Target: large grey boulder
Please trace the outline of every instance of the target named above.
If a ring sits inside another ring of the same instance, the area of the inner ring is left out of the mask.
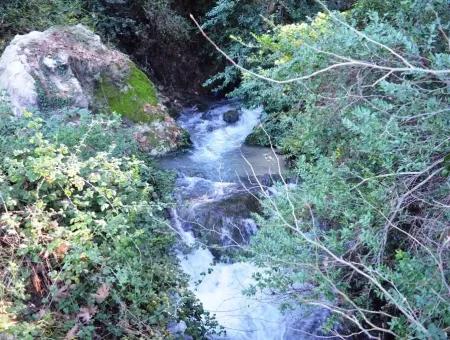
[[[126,119],[136,124],[136,131],[135,135],[143,149],[155,155],[163,154],[176,149],[186,140],[185,134],[168,114],[166,108],[158,102],[158,96],[155,86],[141,70],[124,54],[103,44],[98,36],[82,25],[54,27],[42,32],[32,32],[26,35],[16,36],[6,49],[0,59],[0,90],[6,90],[15,114],[20,115],[26,110],[36,109],[57,114],[62,108],[89,108],[96,112],[119,113]]]
[[[260,212],[261,206],[256,192],[249,192],[238,184],[223,182],[216,182],[197,177],[183,177],[178,179],[175,194],[178,203],[177,214],[184,230],[190,230],[196,238],[202,240],[208,246],[215,257],[219,258],[229,251],[249,242],[251,236],[258,230],[251,214]]]
[[[0,87],[7,90],[16,115],[20,115],[25,110],[35,108],[46,110],[62,107],[71,107],[86,108],[94,102],[94,94],[97,81],[106,74],[110,77],[122,81],[129,67],[130,62],[128,58],[120,52],[107,48],[101,41],[99,37],[81,25],[67,27],[55,27],[43,32],[32,32],[26,35],[16,36],[5,50],[0,60]]]

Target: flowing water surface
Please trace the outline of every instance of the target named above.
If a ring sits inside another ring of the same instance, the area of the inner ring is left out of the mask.
[[[229,261],[224,254],[224,250],[235,248],[247,243],[258,230],[250,214],[259,210],[259,202],[248,188],[255,183],[255,176],[260,179],[271,178],[284,171],[283,161],[269,148],[243,146],[245,139],[259,122],[261,109],[248,110],[239,108],[236,102],[223,102],[214,105],[204,113],[194,108],[185,110],[179,118],[179,123],[190,132],[193,146],[189,152],[161,160],[162,167],[178,171],[178,178],[175,193],[178,205],[172,212],[173,224],[180,234],[183,242],[193,247],[188,254],[179,254],[182,268],[191,278],[191,288],[207,310],[216,316],[217,321],[225,328],[226,334],[215,338],[226,339],[304,339],[315,338],[307,334],[315,331],[327,316],[326,312],[319,310],[305,316],[299,310],[283,314],[279,311],[280,298],[269,294],[258,294],[254,296],[246,296],[242,292],[254,282],[252,274],[260,270],[250,263]],[[233,124],[226,123],[223,119],[223,113],[233,109],[240,110],[239,120]],[[209,247],[194,247],[199,242]]]

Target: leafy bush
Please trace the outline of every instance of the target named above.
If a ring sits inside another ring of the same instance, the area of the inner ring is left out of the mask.
[[[0,163],[0,269],[2,273],[0,284],[1,312],[0,331],[15,335],[21,338],[104,337],[152,338],[169,336],[167,329],[170,323],[184,321],[187,326],[187,333],[200,338],[207,330],[210,322],[199,303],[187,288],[187,280],[181,272],[173,252],[174,237],[164,217],[165,202],[161,199],[169,182],[166,176],[139,158],[139,153],[118,119],[90,115],[85,112],[72,112],[57,118],[44,120],[39,115],[27,113],[25,118],[2,116],[0,122],[0,152],[2,156]]]
[[[450,55],[448,49],[448,1],[404,1],[393,9],[391,3],[360,1],[353,12],[319,14],[308,23],[298,23],[276,27],[273,33],[257,35],[259,49],[247,56],[253,72],[272,79],[268,81],[244,73],[242,84],[232,93],[255,105],[264,104],[267,112],[262,124],[272,141],[291,158],[300,184],[293,189],[280,184],[278,195],[265,198],[265,214],[257,218],[261,229],[252,242],[253,261],[269,269],[265,275],[258,275],[259,287],[290,295],[298,303],[324,306],[332,311],[334,316],[325,327],[327,331],[383,337],[445,339],[450,326],[449,253],[448,231],[449,209],[447,161],[450,150],[450,124],[449,107]],[[423,26],[415,27],[412,18],[418,15]],[[377,13],[375,3],[384,5],[383,12]],[[352,24],[359,24],[360,32],[353,29]],[[254,140],[262,136],[260,127]],[[361,12],[368,5],[372,11]]]
[[[44,30],[53,25],[70,25],[79,23],[92,24],[92,19],[82,6],[84,1],[78,0],[71,1],[63,0],[17,0],[13,1],[2,1],[0,4],[0,53],[8,42],[14,35],[27,33],[34,30]]]
[[[316,1],[304,0],[273,1],[231,0],[217,0],[215,4],[207,13],[203,26],[213,40],[225,50],[229,56],[244,67],[264,67],[265,63],[261,63],[261,59],[248,58],[252,53],[258,50],[258,46],[254,40],[255,36],[268,32],[276,25],[298,22],[312,16],[322,8]],[[240,76],[239,72],[232,66],[227,66],[224,70],[211,77],[204,85],[213,86],[217,90],[229,89],[239,82]],[[352,5],[353,0],[335,1],[324,1],[333,9],[345,9]]]

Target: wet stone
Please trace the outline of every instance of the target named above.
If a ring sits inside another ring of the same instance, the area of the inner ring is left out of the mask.
[[[239,120],[240,114],[238,110],[233,109],[223,113],[223,117],[222,117],[224,121],[230,124],[236,123]]]

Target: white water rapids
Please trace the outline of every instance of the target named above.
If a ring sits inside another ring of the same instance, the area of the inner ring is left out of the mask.
[[[206,206],[206,215],[223,212],[207,212],[216,208],[212,204],[230,196],[237,186],[238,176],[244,176],[251,171],[243,156],[254,165],[253,171],[258,175],[278,172],[277,158],[270,149],[242,146],[245,138],[259,122],[260,109],[250,110],[241,109],[239,120],[233,124],[227,124],[222,118],[223,113],[234,108],[236,104],[225,102],[205,112],[200,112],[195,109],[186,110],[179,119],[179,123],[190,132],[193,148],[189,153],[172,157],[161,162],[164,167],[178,170],[180,178],[178,182],[178,191],[183,193],[178,196],[178,210],[182,211],[181,206],[187,206],[187,211]],[[292,330],[304,322],[301,328],[309,332],[318,319],[323,319],[321,314],[309,320],[299,320],[299,311],[284,315],[279,309],[280,303],[275,296],[259,293],[253,296],[245,296],[242,291],[255,282],[251,275],[260,270],[250,263],[241,262],[229,263],[217,263],[213,265],[214,257],[209,249],[202,247],[192,247],[191,252],[186,255],[180,253],[179,257],[183,271],[189,275],[192,289],[207,311],[214,315],[219,323],[226,331],[226,335],[210,337],[217,339],[247,339],[251,340],[300,339],[310,339],[305,333],[297,333]],[[187,245],[194,246],[196,238],[192,229],[178,216],[178,212],[174,210],[174,224]],[[257,226],[247,217],[241,219],[242,228],[246,229],[248,235],[254,234]]]
[[[226,329],[226,336],[220,338],[233,339],[284,339],[287,323],[278,308],[278,303],[262,296],[249,297],[243,295],[242,291],[254,282],[252,276],[258,269],[249,263],[240,262],[231,264],[219,263],[214,266],[212,273],[202,277],[201,273],[208,273],[208,269],[213,261],[213,256],[209,250],[200,248],[195,250],[186,257],[180,256],[182,269],[192,277],[192,289],[203,304],[205,309],[215,315],[220,325]],[[202,280],[198,287],[193,283],[198,280]]]
[[[231,109],[231,106],[226,104],[212,109],[207,113],[206,117],[211,119],[203,119],[204,114],[200,113],[192,114],[188,117],[182,116],[184,126],[191,129],[191,135],[194,146],[194,150],[190,158],[196,162],[208,162],[220,160],[228,152],[239,149],[242,145],[245,139],[250,133],[254,127],[258,124],[261,113],[261,109],[256,109],[252,110],[242,109],[238,123],[232,124],[228,124],[221,118],[223,113]]]

